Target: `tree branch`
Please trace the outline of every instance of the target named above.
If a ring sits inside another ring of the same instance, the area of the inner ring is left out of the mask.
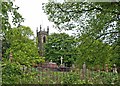
[[[78,10],[74,10],[68,11],[62,9],[59,5],[58,3],[57,5],[58,7],[62,12],[71,13],[69,12],[80,13],[89,11],[96,10],[103,12],[107,12],[115,14],[120,15],[120,12],[112,11],[104,10],[101,8],[97,7],[93,7],[89,9],[85,10],[87,9]]]
[[[95,41],[96,40],[99,39],[101,36],[109,34],[114,33],[120,33],[116,31],[117,32],[110,32],[102,34],[100,36],[96,37]]]

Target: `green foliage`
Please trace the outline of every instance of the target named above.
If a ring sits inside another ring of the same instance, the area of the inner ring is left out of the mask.
[[[86,75],[86,79],[80,79],[80,74],[78,74],[75,72],[68,73],[67,75],[63,77],[63,81],[62,84],[113,84],[118,85],[119,83],[119,75],[117,73],[103,72],[96,72],[92,71],[91,78],[93,79],[90,79],[90,77]]]
[[[64,84],[62,85],[67,84],[102,84],[119,85],[119,74],[117,73],[107,72],[103,72],[89,71],[89,74],[86,74],[86,78],[84,79],[82,79],[81,73],[80,71],[68,72],[58,72],[57,70],[57,72],[49,70],[40,70],[33,68],[29,67],[23,71],[22,66],[18,64],[14,63],[7,62],[7,63],[3,65],[3,71],[2,69],[3,75],[2,74],[3,80],[3,84]],[[7,68],[8,70],[5,69]]]
[[[11,28],[12,30],[11,25],[12,24],[16,26],[20,26],[20,23],[24,21],[24,20],[20,14],[18,12],[19,7],[13,4],[13,2],[9,1],[6,2],[2,2],[1,5],[1,10],[0,12],[1,14],[0,13],[1,17],[2,22],[1,20],[2,32],[1,30],[0,34],[2,37],[0,39],[2,39],[2,54],[4,55],[6,51],[10,46],[9,38],[5,36],[8,36],[8,32]],[[13,22],[10,22],[10,18],[11,20]]]
[[[76,42],[75,38],[64,33],[58,34],[53,34],[49,36],[47,41],[45,45],[45,50],[46,60],[52,60],[57,63],[60,64],[60,58],[62,55],[64,59],[63,61],[69,66],[74,63],[77,58],[78,63],[82,64],[84,61],[89,65],[103,64],[108,63],[109,65],[113,63],[117,63],[118,67],[120,64],[119,58],[120,54],[119,52],[120,46],[120,41],[119,37],[120,29],[119,14],[120,4],[119,2],[113,3],[98,3],[100,2],[92,3],[88,3],[80,2],[78,3],[47,3],[45,6],[45,12],[48,16],[50,21],[54,22],[59,29],[71,30],[74,29],[78,30],[78,32],[77,36],[78,40]],[[31,68],[32,65],[37,63],[44,62],[43,58],[39,57],[38,53],[37,46],[34,39],[30,39],[31,36],[33,36],[33,32],[31,31],[29,27],[22,26],[19,24],[25,20],[22,17],[18,12],[19,7],[15,6],[13,2],[2,2],[1,7],[2,8],[0,12],[2,16],[1,15],[2,22],[1,27],[2,25],[2,29],[0,33],[0,38],[3,42],[2,51],[3,56],[2,69],[3,84],[32,84],[30,83],[42,84],[50,81],[53,84],[58,83],[63,84],[61,83],[68,84],[103,84],[120,84],[118,74],[108,73],[105,72],[95,73],[92,76],[92,81],[89,81],[88,77],[86,77],[86,81],[84,80],[79,79],[80,74],[70,72],[66,73],[56,72],[47,72],[43,71],[42,73],[37,70],[33,68]],[[12,24],[13,24],[18,27],[14,28],[11,28],[11,24],[9,21],[11,15],[12,17]],[[12,52],[13,56],[12,63],[8,60],[10,52]],[[27,67],[28,69],[23,70],[23,66]],[[58,82],[56,81],[58,78],[57,76],[61,77],[60,78]],[[79,52],[79,55],[75,55],[78,54]],[[38,81],[41,80],[43,81]]]
[[[7,33],[6,37],[9,38],[10,45],[9,49],[7,49],[5,54],[7,58],[8,57],[9,59],[9,55],[11,51],[13,55],[13,59],[15,62],[19,62],[21,64],[28,65],[32,65],[33,63],[37,63],[45,61],[40,57],[39,56],[37,48],[37,46],[34,41],[34,39],[30,39],[31,36],[34,36],[33,33],[29,27],[21,26],[22,27],[14,28],[8,31],[8,35]]]
[[[119,75],[116,73],[115,73],[107,72],[109,73],[105,72],[97,72],[99,73],[94,72],[92,76],[93,78],[92,77],[92,82],[96,84],[119,84]]]
[[[35,83],[32,80],[32,78],[35,78],[35,76],[33,77],[34,76],[30,73],[35,73],[35,71],[29,72],[31,71],[26,71],[28,72],[24,74],[24,71],[22,71],[23,66],[25,66],[29,68],[30,67],[36,64],[44,62],[44,60],[41,56],[40,58],[38,52],[37,48],[37,44],[36,46],[34,39],[30,39],[31,36],[33,36],[33,33],[29,27],[22,26],[17,28],[11,28],[13,29],[9,30],[7,35],[6,36],[8,39],[9,37],[10,47],[5,51],[7,52],[3,55],[6,56],[1,60],[3,60],[2,67],[3,65],[2,69],[4,70],[2,70],[3,74],[2,72],[3,80],[3,84],[18,84],[22,83],[26,84],[31,83]],[[12,62],[7,59],[9,59],[9,55],[11,51],[13,56],[12,58]],[[6,57],[8,58],[5,58]]]
[[[2,84],[18,84],[19,82],[20,75],[22,75],[22,71],[20,69],[20,64],[19,63],[15,64],[17,63],[11,63],[8,61],[3,61],[5,62],[1,65],[3,65],[2,68]]]
[[[52,61],[57,63],[60,64],[60,58],[61,56],[65,59],[63,61],[66,65],[70,66],[73,62],[74,64],[75,58],[75,54],[74,56],[75,52],[76,42],[74,37],[67,35],[69,34],[62,33],[58,34],[54,33],[50,35],[49,35],[47,39],[48,39],[45,45],[45,54],[46,60],[50,60],[48,61],[52,60]]]
[[[85,60],[85,61],[95,63],[93,62],[100,63],[114,63],[118,65],[116,66],[120,66],[119,59],[120,54],[119,51],[120,34],[120,20],[119,22],[120,3],[118,2],[115,3],[111,2],[103,2],[105,3],[99,2],[71,2],[55,3],[54,0],[51,4],[51,2],[47,3],[43,6],[44,10],[44,11],[48,16],[49,20],[55,23],[56,27],[58,27],[61,31],[62,29],[67,30],[76,30],[79,32],[77,33],[76,34],[77,38],[79,38],[78,40],[78,44],[80,44],[77,50],[80,54],[79,58],[78,59],[82,61]]]
[[[58,28],[61,29],[65,29],[70,26],[72,25],[75,27],[67,28],[71,30],[72,29],[78,28],[79,31],[80,29],[80,34],[86,32],[86,31],[90,31],[89,34],[95,36],[98,34],[100,35],[101,34],[107,35],[107,31],[106,30],[111,27],[113,29],[111,29],[112,31],[115,30],[118,32],[117,30],[119,29],[119,17],[118,19],[119,13],[119,2],[113,3],[106,3],[94,2],[96,3],[88,2],[76,2],[66,3],[68,2],[61,3],[57,3],[51,2],[53,3],[46,3],[44,6],[44,10],[45,12],[48,16],[49,20],[53,22],[58,26],[60,27],[65,26],[64,28]],[[111,23],[113,22],[116,21],[116,25]],[[112,35],[114,34],[110,33],[108,33]],[[72,21],[74,22],[71,22]]]
[[[18,13],[18,11],[17,11],[20,8],[17,6],[16,5],[14,6],[13,2],[10,2],[8,1],[8,2],[2,2],[1,6],[2,6],[1,14],[2,14],[2,29],[4,31],[7,30],[11,28],[11,25],[10,25],[9,19],[12,16],[12,22],[16,26],[20,25],[21,22],[23,22],[23,19],[22,16]],[[9,15],[9,14],[11,14]],[[11,16],[10,16],[11,15]]]
[[[72,73],[72,72],[68,74],[68,76],[63,77],[63,83],[61,84],[78,84],[76,83],[77,81],[78,79],[79,81],[79,75],[75,74],[77,73]]]
[[[34,70],[33,69],[32,72],[30,68],[32,67],[28,68],[30,67],[26,67],[29,69],[27,69],[23,71],[23,65],[18,64],[20,63],[12,62],[13,63],[6,61],[4,61],[2,71],[2,84],[33,84],[38,83],[38,78],[36,78],[37,72],[38,71]],[[34,78],[34,82],[33,80]]]
[[[34,35],[30,28],[29,27],[21,26],[20,23],[24,21],[24,20],[20,14],[18,12],[19,7],[15,6],[13,2],[8,1],[6,2],[2,2],[1,4],[2,8],[0,12],[1,17],[2,21],[1,20],[2,30],[0,29],[1,32],[0,33],[0,40],[2,40],[2,74],[2,83],[5,84],[19,84],[24,83],[26,84],[30,82],[31,80],[31,83],[34,83],[31,78],[31,77],[34,78],[30,71],[26,74],[25,75],[21,68],[23,68],[23,66],[30,67],[37,63],[45,62],[44,61],[44,60],[41,56],[40,58],[38,53],[37,46],[35,43],[35,39],[30,37],[34,37]],[[9,59],[10,51],[12,54],[12,62],[7,59]],[[11,27],[11,23],[12,24],[17,27],[13,28]],[[11,20],[13,22],[10,22],[10,18]],[[31,72],[34,73],[35,71]]]
[[[76,63],[80,65],[78,66],[82,66],[82,65],[85,61],[88,67],[91,67],[95,65],[102,65],[100,66],[107,64],[111,65],[112,63],[110,62],[110,58],[111,59],[113,55],[112,56],[113,51],[111,46],[107,44],[103,43],[99,40],[95,40],[92,38],[88,37],[84,39],[83,40],[81,35],[81,38],[78,40],[81,40],[81,44],[79,46],[78,44],[77,51],[81,54],[78,56],[77,57]]]

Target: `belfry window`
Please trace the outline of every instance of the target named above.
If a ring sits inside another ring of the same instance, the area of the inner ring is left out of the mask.
[[[43,37],[43,43],[47,42],[46,41],[46,37],[44,35]]]

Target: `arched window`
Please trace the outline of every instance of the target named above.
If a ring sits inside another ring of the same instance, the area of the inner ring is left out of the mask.
[[[46,36],[43,36],[43,43],[47,42],[46,41]]]

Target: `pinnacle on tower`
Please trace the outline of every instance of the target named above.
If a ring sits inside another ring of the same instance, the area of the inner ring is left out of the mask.
[[[40,24],[40,32],[42,28]]]
[[[47,26],[47,34],[49,34],[49,26]]]
[[[38,32],[38,26],[36,29],[36,32]]]

